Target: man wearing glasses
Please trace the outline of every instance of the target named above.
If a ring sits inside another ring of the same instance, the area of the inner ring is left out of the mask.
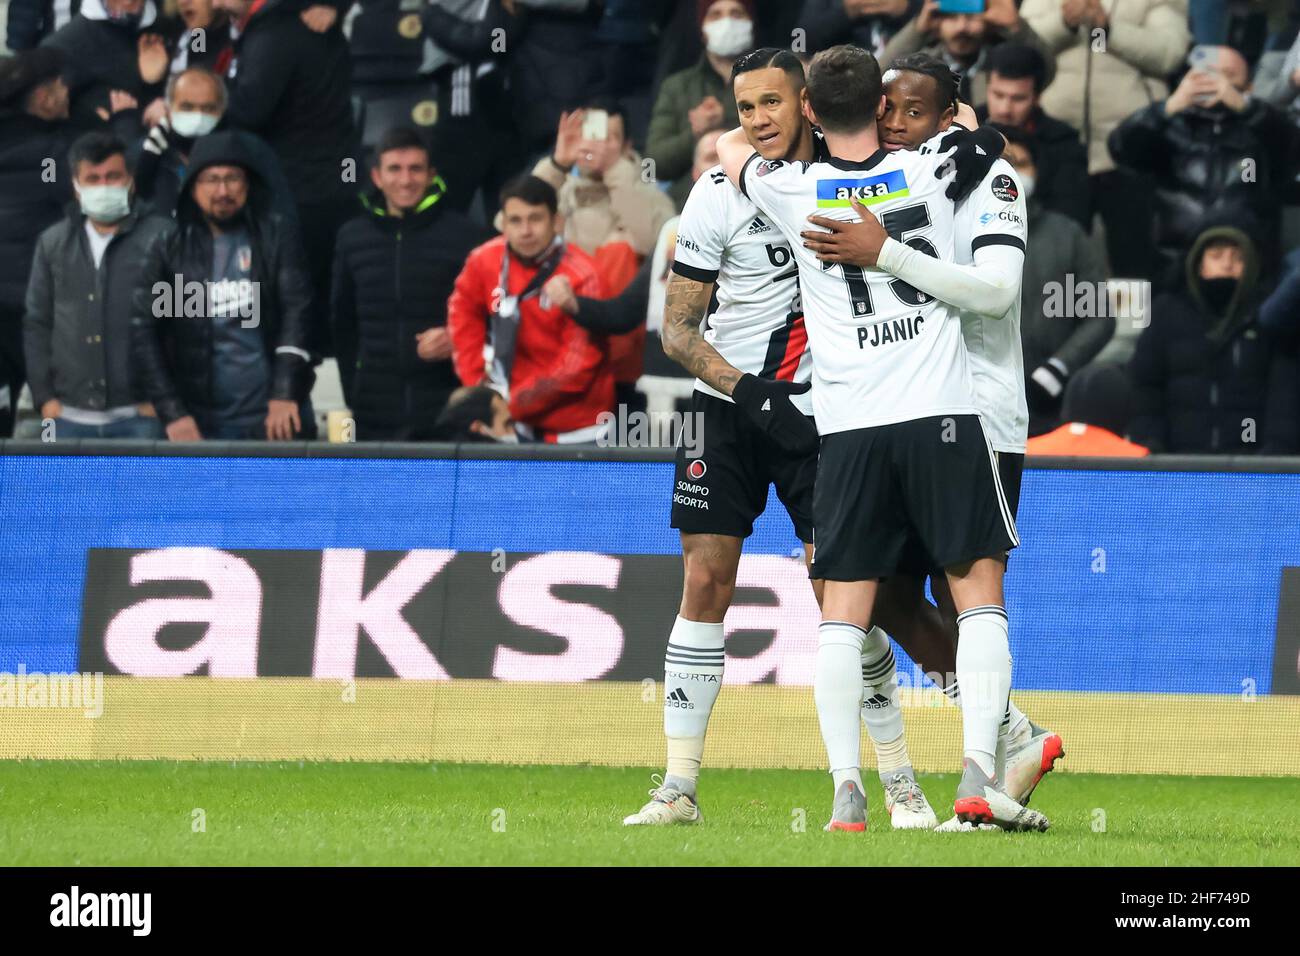
[[[133,355],[144,392],[153,403],[170,439],[286,440],[316,437],[308,398],[314,375],[306,342],[312,289],[296,230],[270,209],[271,197],[238,132],[214,133],[197,141],[178,201],[173,228],[152,247],[133,300]]]

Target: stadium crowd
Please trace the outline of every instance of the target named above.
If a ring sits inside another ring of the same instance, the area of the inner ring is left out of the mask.
[[[322,359],[335,357],[356,440],[595,441],[598,417],[618,406],[643,407],[642,376],[685,375],[664,358],[656,336],[675,219],[693,182],[715,163],[718,134],[738,124],[729,79],[733,58],[759,45],[787,47],[803,57],[845,41],[873,50],[883,64],[926,50],[962,74],[961,95],[1008,138],[1006,155],[1029,191],[1030,229],[1022,292],[1022,337],[1031,420],[1030,454],[1300,453],[1300,3],[1222,0],[986,0],[980,13],[946,13],[937,0],[417,0],[10,0],[0,79],[0,438],[14,433],[21,390],[30,388],[35,422],[56,437],[317,438],[311,395]]]

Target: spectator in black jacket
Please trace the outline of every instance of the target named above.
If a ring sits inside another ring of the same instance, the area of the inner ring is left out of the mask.
[[[1249,97],[1249,69],[1240,54],[1228,47],[1218,47],[1217,59],[1190,70],[1168,99],[1135,112],[1110,134],[1108,145],[1117,162],[1151,178],[1156,186],[1155,244],[1168,274],[1159,278],[1175,285],[1180,254],[1195,238],[1197,226],[1206,215],[1249,212],[1262,228],[1258,235],[1262,271],[1267,274],[1275,270],[1279,242],[1279,196],[1294,172],[1290,167],[1295,129],[1284,114],[1269,103]]]
[[[1038,197],[1038,184],[1051,173],[1039,161],[1036,142],[1019,127],[998,127],[1009,140],[1002,158],[1014,166],[1026,196],[1029,228],[1021,287],[1021,338],[1031,436],[1049,432],[1061,423],[1063,394],[1071,377],[1095,358],[1114,335],[1116,321],[1109,311],[1105,290],[1106,270],[1100,251],[1074,220],[1054,210],[1043,208]],[[1085,299],[1078,292],[1087,288],[1093,294]]]
[[[94,129],[123,108],[113,100],[115,95],[128,97],[132,107],[146,105],[161,94],[169,60],[166,44],[156,25],[157,11],[153,0],[83,0],[78,14],[65,25],[44,40],[42,44],[60,50],[68,67],[71,92],[71,117],[75,125]]]
[[[469,251],[489,237],[463,215],[445,206],[447,188],[433,168],[427,147],[413,128],[396,128],[385,135],[378,146],[371,176],[375,189],[363,196],[364,211],[340,230],[333,270],[332,313],[340,373],[356,425],[356,440],[422,440],[430,437],[430,428],[459,382],[451,363],[451,340],[446,328],[446,304]]]
[[[878,59],[883,56],[885,44],[921,11],[921,0],[805,0],[797,24],[806,30],[807,55],[840,44],[853,44],[872,52]]]
[[[1184,287],[1158,296],[1151,309],[1151,323],[1140,335],[1130,369],[1135,388],[1135,417],[1128,428],[1131,439],[1159,453],[1291,454],[1297,451],[1297,370],[1295,354],[1279,345],[1257,322],[1259,262],[1256,246],[1246,230],[1232,225],[1212,225],[1200,232],[1186,254]]]
[[[1023,131],[1032,143],[1039,173],[1035,194],[1042,208],[1054,210],[1074,219],[1086,233],[1091,231],[1087,153],[1075,129],[1068,124],[1046,114],[1040,106],[1041,94],[1047,82],[1047,64],[1040,49],[1025,44],[1005,43],[993,47],[989,54],[989,78],[986,103],[975,111],[981,123],[986,121]]]
[[[20,393],[26,380],[22,338],[25,293],[38,235],[60,218],[72,194],[64,160],[71,139],[68,127],[68,91],[60,73],[62,56],[55,50],[39,49],[0,59],[0,439],[12,435],[14,415]]]
[[[132,208],[131,183],[122,142],[106,133],[87,133],[74,143],[69,156],[78,202],[65,219],[48,228],[38,240],[26,296],[24,348],[34,405],[54,426],[53,437],[156,438],[162,435],[152,408],[141,401],[132,378],[130,314],[135,285],[148,247],[168,225],[163,217],[143,216]]]
[[[425,6],[421,16],[425,32],[434,45],[425,63],[438,88],[437,117],[432,129],[433,152],[439,157],[439,174],[447,184],[447,195],[442,202],[462,212],[467,212],[480,188],[483,192],[484,208],[493,208],[501,188],[520,171],[522,163],[518,135],[511,115],[514,105],[507,87],[507,75],[499,40],[513,24],[500,0],[457,0]],[[474,149],[465,149],[465,143],[474,143]]]
[[[226,127],[223,121],[227,103],[226,87],[221,77],[203,68],[193,67],[169,78],[166,92],[166,112],[142,140],[136,161],[135,180],[138,195],[168,215],[176,209],[190,154],[199,138]],[[271,192],[274,210],[292,224],[297,224],[297,205],[278,158],[265,141],[255,134],[240,130],[242,145],[264,177]]]
[[[224,132],[202,137],[194,149],[173,224],[152,247],[142,270],[132,303],[132,351],[141,385],[173,441],[207,438],[288,440],[316,436],[308,398],[314,377],[305,337],[312,295],[296,232],[271,210],[265,182],[236,133]]]
[[[314,352],[329,351],[328,319],[329,275],[338,228],[354,213],[359,171],[351,102],[351,64],[346,41],[337,22],[324,32],[315,32],[302,18],[323,9],[323,4],[303,10],[290,0],[218,0],[218,6],[230,14],[237,31],[225,122],[263,137],[278,155],[293,190],[314,296],[309,342]]]
[[[169,71],[173,76],[187,69],[200,67],[215,71],[222,58],[228,56],[227,52],[232,46],[231,26],[226,11],[215,9],[214,0],[178,0],[177,9],[181,22],[181,28],[170,49],[172,56]]]
[[[66,23],[78,10],[81,0],[70,0],[62,4],[57,4],[52,0],[9,0],[6,6],[7,46],[9,50],[17,52],[35,48],[47,36]]]

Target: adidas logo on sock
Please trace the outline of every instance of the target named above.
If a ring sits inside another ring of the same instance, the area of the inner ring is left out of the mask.
[[[873,709],[881,709],[889,707],[889,698],[881,694],[877,694],[863,702],[863,707]]]
[[[694,709],[694,704],[690,702],[687,696],[681,688],[676,688],[666,696],[665,702],[666,706],[675,707],[681,709]]]

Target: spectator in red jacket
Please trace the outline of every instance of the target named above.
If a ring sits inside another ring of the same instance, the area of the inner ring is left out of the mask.
[[[464,385],[490,384],[504,394],[523,438],[548,442],[571,443],[594,441],[599,435],[598,416],[614,405],[614,380],[606,337],[583,329],[542,291],[552,276],[566,275],[577,295],[603,299],[603,287],[592,257],[562,238],[556,190],[541,179],[528,174],[509,183],[500,193],[504,234],[474,249],[457,279],[447,308],[456,374]]]

